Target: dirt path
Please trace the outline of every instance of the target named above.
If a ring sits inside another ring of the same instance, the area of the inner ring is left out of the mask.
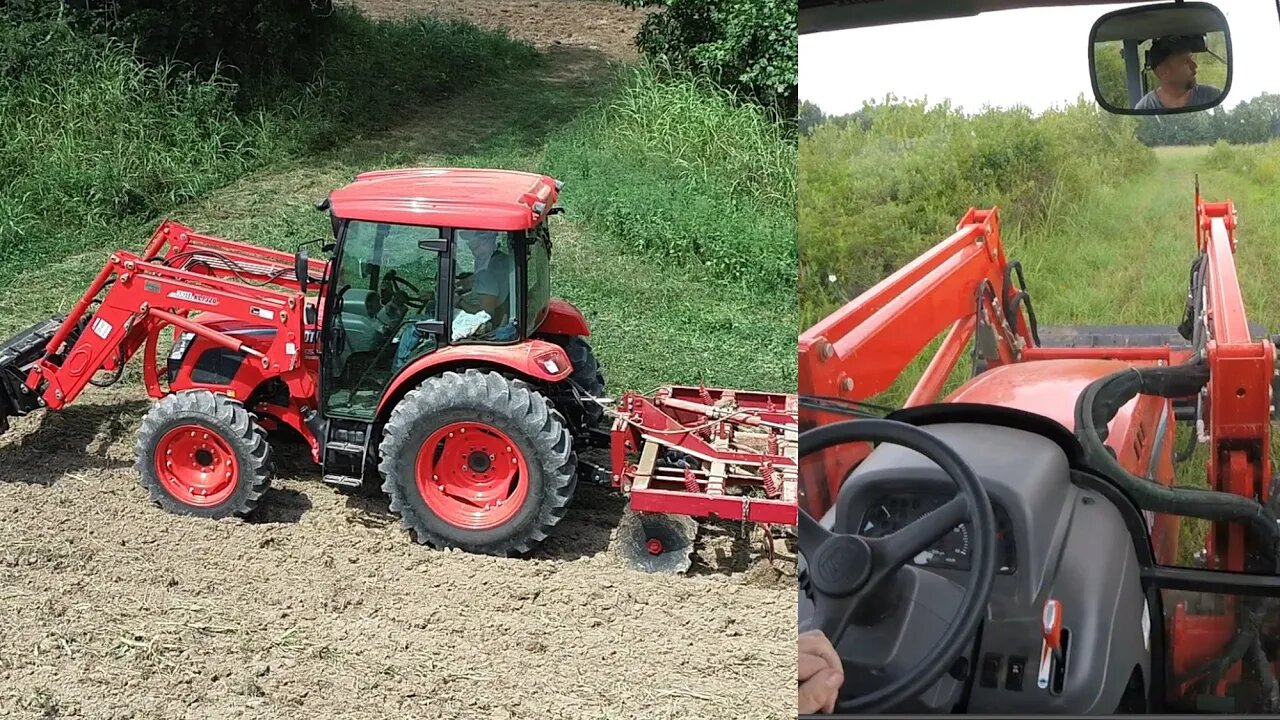
[[[701,536],[691,577],[656,577],[628,569],[611,556],[609,547],[623,501],[599,488],[585,487],[553,537],[530,559],[500,559],[434,551],[413,544],[387,513],[385,502],[348,495],[320,483],[304,452],[293,446],[280,456],[280,476],[253,521],[216,522],[172,516],[148,504],[133,467],[135,431],[149,401],[136,385],[89,392],[64,413],[26,417],[0,443],[0,717],[185,718],[794,718],[795,588],[792,565],[768,566],[727,528],[706,527]],[[468,124],[407,122],[338,152],[328,164],[261,172],[183,211],[184,219],[240,237],[260,235],[274,223],[312,223],[314,197],[384,153],[399,163],[435,162],[442,152],[467,153],[517,118],[491,109],[490,114],[443,112],[445,118],[467,117]],[[568,96],[591,82],[581,74],[602,67],[601,56],[624,60],[636,14],[612,3],[404,2],[365,1],[372,11],[465,8],[469,20],[513,18],[514,30],[559,56],[584,58],[574,69],[552,68]],[[449,101],[448,108],[492,108],[501,87],[480,89]]]
[[[582,48],[601,52],[616,60],[631,60],[637,57],[633,39],[645,15],[645,11],[630,9],[615,1],[567,0],[349,0],[374,18],[395,18],[428,15],[451,19],[462,19],[483,27],[506,30],[514,37],[526,40],[542,49],[559,47]]]

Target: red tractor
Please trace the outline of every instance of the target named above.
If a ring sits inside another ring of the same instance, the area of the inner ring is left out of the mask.
[[[636,414],[710,389],[665,388],[652,398],[628,394],[629,406],[617,411],[605,399],[605,380],[586,338],[591,330],[579,309],[551,295],[551,239],[547,219],[556,214],[560,183],[546,176],[497,170],[428,168],[364,173],[320,203],[333,227],[332,259],[321,261],[215,238],[166,220],[140,254],[117,250],[68,315],[38,324],[0,347],[0,432],[8,427],[7,417],[67,406],[89,385],[116,382],[130,358],[142,350],[144,383],[155,404],[141,422],[137,468],[152,500],[173,512],[218,519],[253,512],[271,482],[273,456],[266,431],[287,427],[305,439],[326,483],[351,487],[380,485],[393,511],[421,543],[496,555],[530,551],[565,516],[580,474],[630,492],[649,421],[671,420],[657,431],[673,446],[703,430],[710,414],[697,414],[691,430],[663,409],[647,419]],[[716,389],[717,402],[707,404],[716,427],[757,418],[770,407],[795,413],[795,400],[771,395],[739,403]],[[634,540],[652,560],[683,552],[658,569],[687,567],[692,534],[682,543],[667,539],[671,527],[647,515]],[[790,474],[790,525],[795,517],[793,437],[782,446],[758,444],[751,459],[774,464]],[[698,496],[708,494],[710,459],[664,454],[662,465],[681,461],[703,477],[689,487]],[[607,470],[577,459],[584,446],[606,447],[616,441],[615,465]],[[781,489],[742,520],[767,508],[764,521],[786,521]],[[667,503],[660,512],[707,517],[713,511]],[[732,484],[747,495],[764,486],[758,476]],[[170,326],[175,337],[165,360],[160,347]],[[771,417],[794,432],[795,420]]]
[[[801,410],[800,625],[823,631],[842,659],[845,679],[836,708],[843,713],[1107,714],[1137,712],[1280,713],[1280,483],[1270,457],[1277,371],[1275,341],[1247,320],[1236,269],[1237,217],[1232,202],[1203,202],[1196,184],[1189,283],[1177,326],[1040,326],[1020,263],[1008,261],[997,209],[970,209],[950,236],[803,332],[799,340]],[[1117,43],[1136,64],[1140,39],[1171,33],[1183,38],[1226,28],[1221,13],[1203,3],[1173,3],[1108,13],[1094,25],[1094,37]],[[936,18],[1043,3],[997,0],[973,3],[903,2],[843,4],[819,0],[801,4],[801,31]],[[935,340],[940,341],[901,408],[875,403]],[[1204,451],[1200,478],[1176,480],[1175,465],[1196,455]],[[1185,450],[1176,439],[1180,428],[1191,443]]]

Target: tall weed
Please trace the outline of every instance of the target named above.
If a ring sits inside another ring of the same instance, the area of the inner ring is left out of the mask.
[[[798,168],[801,323],[804,328],[843,301],[847,301],[947,235],[969,207],[999,206],[1006,228],[1033,228],[1044,224],[1099,185],[1114,182],[1150,167],[1154,154],[1135,139],[1132,119],[1107,114],[1085,101],[1035,116],[1026,108],[988,109],[968,116],[944,104],[929,106],[923,101],[902,102],[890,97],[882,104],[869,104],[854,116],[820,125],[800,139]]]
[[[781,126],[770,122],[759,107],[739,102],[708,83],[643,67],[629,71],[611,101],[586,115],[547,145],[545,169],[566,182],[565,206],[629,250],[669,265],[700,268],[712,280],[791,293],[795,280],[794,204],[795,200],[795,147]]]

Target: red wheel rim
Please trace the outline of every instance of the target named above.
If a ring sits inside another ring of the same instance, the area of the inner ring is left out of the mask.
[[[474,422],[455,422],[442,427],[427,438],[419,452],[416,469],[418,489],[427,506],[443,520],[455,526],[470,530],[485,530],[500,526],[513,518],[523,505],[528,495],[528,470],[524,456],[506,434],[486,424]]]
[[[172,497],[185,504],[198,507],[214,506],[226,501],[235,491],[238,483],[239,465],[236,456],[226,441],[215,432],[198,425],[185,425],[173,429],[163,436],[156,447],[155,466],[157,476]]]

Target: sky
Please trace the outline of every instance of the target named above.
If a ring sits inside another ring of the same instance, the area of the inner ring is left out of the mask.
[[[1073,101],[1082,93],[1092,101],[1086,49],[1092,24],[1104,13],[1130,4],[1009,10],[970,17],[801,35],[799,41],[799,91],[801,99],[817,104],[828,116],[856,112],[865,100],[882,100],[889,92],[901,99],[928,99],[931,104],[946,98],[967,111],[976,111],[986,104],[1003,107],[1022,103],[1037,112]],[[1264,92],[1280,93],[1280,20],[1274,0],[1218,0],[1214,3],[1227,17],[1233,48],[1233,77],[1231,90],[1222,105],[1227,108]]]

